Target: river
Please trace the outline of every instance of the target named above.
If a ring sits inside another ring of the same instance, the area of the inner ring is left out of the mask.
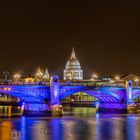
[[[0,140],[139,140],[140,138],[140,115],[138,114],[98,114],[94,108],[82,108],[78,107],[76,108],[64,108],[64,113],[63,117],[58,118],[48,117],[28,117],[24,116],[16,118],[1,118],[0,121]]]

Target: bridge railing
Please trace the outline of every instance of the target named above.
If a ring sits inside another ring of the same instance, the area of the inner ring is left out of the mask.
[[[34,85],[32,86],[36,85],[40,85],[49,86],[50,85],[49,82],[16,82],[18,83],[12,82],[4,82],[6,83],[2,82],[1,81],[0,85]]]
[[[112,83],[114,84],[110,83],[107,83],[103,82],[105,83],[100,82],[102,83],[90,82],[92,83],[88,82],[62,82],[61,81],[60,86],[89,86],[100,87],[104,86],[105,87],[115,87],[124,88],[125,86],[124,84],[120,84]],[[3,83],[5,82],[0,82],[0,85],[27,85],[25,86],[30,85],[31,87],[31,85],[35,86],[36,85],[48,86],[51,84],[48,82],[9,82]],[[133,87],[136,88],[140,88],[140,87]]]
[[[108,84],[106,83],[102,84],[104,83],[99,84],[93,83],[60,83],[61,86],[88,86],[101,87],[114,87],[123,88],[126,86],[121,84],[120,85],[118,84]]]

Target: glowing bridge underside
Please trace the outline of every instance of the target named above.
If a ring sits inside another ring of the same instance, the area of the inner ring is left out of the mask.
[[[102,102],[110,103],[125,102],[127,99],[126,89],[125,88],[109,87],[104,87],[86,86],[60,86],[59,89],[59,99],[61,100],[69,96],[78,92],[83,92],[95,97],[101,101]],[[50,88],[49,86],[25,85],[22,86],[18,85],[13,85],[11,86],[0,86],[0,92],[5,94],[20,98],[22,100],[28,103],[45,103],[45,100],[50,98]],[[132,99],[134,99],[140,96],[140,89],[137,88],[132,90]]]
[[[0,92],[5,94],[10,95],[14,97],[17,97],[24,101],[28,103],[32,103],[37,104],[45,103],[45,100],[43,99],[48,98],[49,92],[50,92],[49,87],[45,86],[0,86]]]
[[[120,102],[125,98],[124,94],[125,95],[126,90],[122,88],[105,87],[97,87],[99,88],[94,87],[90,87],[76,86],[78,87],[74,86],[76,87],[72,86],[67,86],[65,87],[61,87],[60,90],[60,100],[61,100],[70,95],[74,94],[78,92],[83,92],[91,96],[95,97],[100,100],[100,101],[110,103],[108,102],[112,103],[116,102]]]

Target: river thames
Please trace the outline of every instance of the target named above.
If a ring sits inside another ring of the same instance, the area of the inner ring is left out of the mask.
[[[1,118],[0,121],[0,140],[136,140],[140,139],[140,115],[138,114],[99,114],[94,112],[96,112],[94,108],[83,108],[77,107],[79,108],[65,108],[63,117],[58,118],[48,117],[28,117],[24,116],[17,118]]]

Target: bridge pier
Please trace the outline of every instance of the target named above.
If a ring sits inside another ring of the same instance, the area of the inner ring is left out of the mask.
[[[43,103],[26,103],[24,102],[22,106],[22,115],[29,116],[36,116],[34,117],[39,116],[49,116],[48,111],[49,113],[49,106],[47,104]]]
[[[25,112],[27,111],[30,112],[42,112],[49,111],[48,105],[47,104],[33,103],[24,103],[24,105],[23,106],[25,107],[23,107]]]
[[[53,76],[52,78],[51,76],[50,83],[50,95],[49,99],[48,104],[44,102],[45,103],[41,102],[43,103],[30,103],[24,102],[23,106],[25,114],[27,113],[27,114],[31,112],[41,112],[39,113],[43,112],[45,113],[46,111],[47,115],[52,116],[62,116],[63,112],[63,108],[61,104],[60,105],[59,96],[59,77],[57,76]]]
[[[53,76],[52,78],[51,76],[50,83],[50,95],[51,93],[50,98],[50,108],[51,116],[58,117],[58,116],[62,116],[63,112],[63,107],[60,103],[59,96],[60,95],[59,90],[59,77],[57,76]]]
[[[125,103],[97,103],[96,107],[97,111],[97,112],[102,113],[127,113],[127,104]]]
[[[131,80],[127,82],[129,83],[126,84],[127,94],[127,112],[130,113],[137,113],[137,108],[138,110],[137,104],[134,103],[132,99],[132,87],[133,89],[132,85],[133,87],[132,82]]]

